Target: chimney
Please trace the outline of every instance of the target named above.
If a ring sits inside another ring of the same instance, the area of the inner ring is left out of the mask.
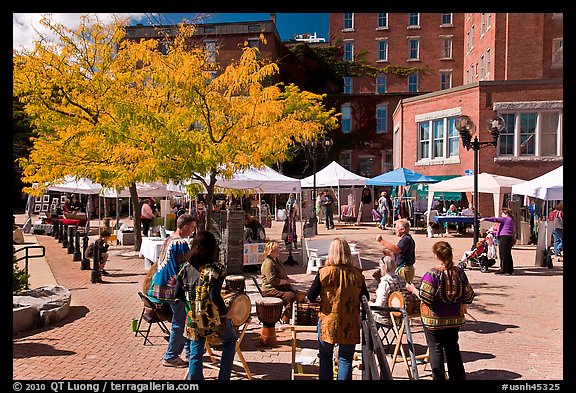
[[[274,13],[270,13],[270,19],[274,24],[275,26],[276,24],[276,14]]]

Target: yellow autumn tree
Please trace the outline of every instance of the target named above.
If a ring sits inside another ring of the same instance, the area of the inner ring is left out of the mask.
[[[23,168],[26,182],[49,183],[68,174],[87,177],[106,186],[119,187],[130,186],[133,202],[137,201],[135,182],[157,180],[183,181],[193,179],[201,181],[208,191],[208,200],[211,204],[217,176],[230,177],[234,172],[251,166],[260,167],[266,162],[283,161],[294,144],[319,138],[326,130],[337,126],[333,110],[326,110],[322,104],[322,96],[299,90],[296,86],[269,83],[278,73],[278,66],[272,62],[266,63],[259,58],[257,49],[245,47],[240,59],[213,79],[212,72],[217,70],[202,46],[195,44],[193,38],[194,26],[182,22],[175,37],[163,37],[168,46],[165,53],[158,51],[157,39],[137,40],[126,39],[121,21],[106,25],[85,15],[79,28],[74,31],[45,19],[44,23],[60,38],[56,44],[40,39],[32,52],[14,52],[14,92],[22,101],[37,130],[31,155],[19,163]],[[139,227],[137,214],[134,226]],[[140,211],[137,203],[134,211]]]

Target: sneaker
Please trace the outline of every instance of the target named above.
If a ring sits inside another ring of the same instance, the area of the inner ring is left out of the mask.
[[[187,362],[183,360],[179,357],[175,357],[175,358],[169,360],[165,359],[163,360],[162,365],[165,367],[186,368],[190,365]]]
[[[103,275],[108,275],[111,273],[109,273],[105,270],[103,269],[99,272]]]

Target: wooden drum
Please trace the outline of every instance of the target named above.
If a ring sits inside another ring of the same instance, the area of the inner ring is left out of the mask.
[[[256,306],[257,316],[263,325],[260,339],[263,344],[267,346],[276,346],[277,342],[275,328],[275,324],[281,319],[283,307],[283,302],[280,298],[270,297],[265,297],[256,301]]]
[[[245,293],[232,292],[222,296],[225,303],[229,310],[230,319],[233,326],[238,327],[245,323],[249,319],[251,312],[251,303],[250,298]]]
[[[229,276],[226,276],[225,279],[227,289],[234,292],[245,293],[245,277],[241,275],[233,275]]]

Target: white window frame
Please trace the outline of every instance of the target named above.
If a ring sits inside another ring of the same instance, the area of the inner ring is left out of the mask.
[[[453,70],[451,69],[441,69],[440,71],[439,69],[440,75],[440,81],[441,83],[440,90],[443,90],[451,88],[453,83]],[[443,81],[443,77],[447,77],[444,79]]]
[[[416,120],[417,140],[418,147],[417,152],[417,164],[437,164],[460,163],[459,150],[460,139],[457,132],[450,132],[449,128],[451,123],[449,119],[453,119],[452,125],[455,119],[461,114],[461,108],[453,108],[432,113],[417,115],[415,119]],[[420,124],[426,125],[428,132],[428,138],[425,140],[421,140]],[[435,136],[434,127],[435,124],[440,124],[442,128],[442,134],[439,138]],[[435,155],[435,147],[438,143],[442,144],[441,154]],[[450,147],[451,143],[456,146],[454,154],[450,154]]]
[[[484,36],[486,29],[486,15],[485,13],[481,13],[480,19],[480,36],[481,38]]]
[[[555,158],[559,158],[563,157],[562,145],[563,125],[563,101],[529,101],[525,102],[493,102],[493,110],[506,119],[509,115],[514,116],[515,122],[513,133],[513,154],[502,155],[501,151],[505,146],[501,146],[501,141],[504,136],[509,136],[511,133],[505,134],[501,132],[497,150],[498,154],[496,159],[513,160],[528,160],[541,159],[541,157]],[[541,115],[545,112],[558,114],[558,126],[556,138],[556,155],[542,156],[542,150],[541,146],[542,142],[542,122]],[[534,135],[535,141],[535,153],[532,155],[521,154],[521,131],[520,116],[528,113],[536,113],[536,126]],[[505,123],[505,127],[509,130],[509,125]]]
[[[453,13],[442,13],[441,16],[441,23],[440,27],[453,27]],[[449,16],[450,21],[447,23],[444,22],[444,18],[445,16]]]
[[[348,134],[352,132],[353,126],[352,128],[353,110],[351,103],[341,104],[341,111],[342,115],[341,119],[341,129],[343,133]],[[349,112],[349,118],[345,116],[345,112]],[[348,125],[349,126],[345,127],[345,121],[347,121]]]
[[[353,90],[353,78],[348,76],[346,76],[342,78],[344,82],[343,94],[352,94]]]
[[[413,73],[415,74],[410,74],[407,79],[408,89],[409,92],[419,92],[419,74],[417,73]],[[415,85],[416,89],[415,90],[411,90],[410,87],[411,85]],[[412,79],[415,78],[415,81]]]
[[[471,27],[470,33],[471,31],[471,39],[470,43],[471,45],[470,50],[472,51],[475,47],[475,27],[473,24]]]
[[[442,35],[438,38],[440,38],[441,44],[441,53],[440,60],[452,60],[453,52],[453,36],[451,35]]]
[[[377,45],[376,51],[377,53],[376,58],[376,62],[387,62],[388,60],[388,39],[386,38],[377,38],[376,41],[376,47]],[[380,58],[382,51],[380,46],[383,42],[385,46],[384,53],[384,58]]]
[[[347,32],[354,31],[355,20],[354,13],[343,13],[343,32]],[[346,23],[348,19],[349,20],[351,25],[351,27],[346,27]],[[347,15],[350,15],[349,19],[348,17],[347,19]]]
[[[407,29],[419,29],[420,27],[420,13],[409,13],[408,16],[408,24]],[[415,16],[416,20],[416,24],[412,24],[412,23],[411,19]]]
[[[552,68],[563,68],[563,37],[558,37],[560,38],[554,38],[552,42]]]
[[[376,77],[376,94],[385,94],[387,91],[387,74],[385,73],[378,73]],[[383,91],[379,91],[379,87],[382,86],[382,84],[384,88]],[[382,78],[384,82],[383,84],[379,83],[379,79],[380,81]]]
[[[393,170],[394,166],[393,165],[393,149],[388,149],[384,150],[381,150],[381,173],[385,173]]]
[[[388,104],[386,103],[381,103],[376,106],[376,112],[375,110],[376,118],[376,133],[379,134],[387,134],[389,129],[388,124]],[[380,112],[381,108],[385,110],[385,115],[382,119],[380,116]],[[379,127],[380,121],[384,123],[382,128]]]
[[[388,13],[378,13],[377,16],[377,25],[376,30],[387,30],[389,29],[388,22]],[[380,22],[383,18],[385,21],[385,25],[380,25]],[[380,16],[383,14],[385,16]]]
[[[490,69],[491,65],[491,52],[490,48],[487,48],[486,51],[486,79],[489,79],[489,77],[491,73]]]
[[[408,41],[408,56],[407,61],[419,61],[420,59],[420,55],[419,57],[420,51],[420,37],[418,36],[409,36],[411,37],[407,37]],[[416,57],[411,57],[413,49],[410,46],[411,42],[416,42],[416,49],[415,47],[416,53]]]
[[[209,63],[216,63],[217,49],[217,41],[215,40],[206,40],[204,41],[206,56],[206,62]]]
[[[345,61],[353,61],[354,57],[354,40],[344,40],[343,45],[343,60]],[[348,45],[350,45],[350,59],[348,60],[346,57],[347,52],[346,47]]]
[[[480,80],[484,80],[485,78],[485,62],[484,55],[481,55],[480,58]]]

